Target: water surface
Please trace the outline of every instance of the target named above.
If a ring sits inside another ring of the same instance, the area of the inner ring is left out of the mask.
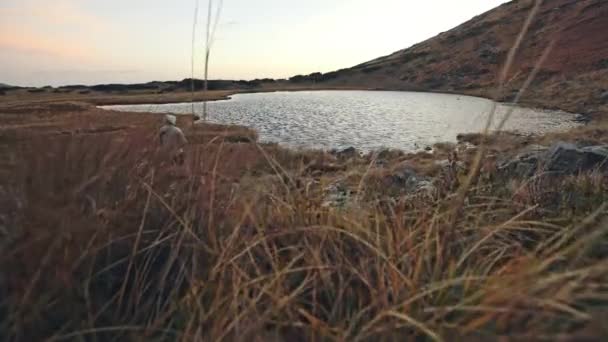
[[[208,121],[216,123],[245,125],[257,130],[262,142],[276,142],[292,147],[339,149],[352,146],[366,151],[384,148],[394,148],[411,151],[439,142],[455,141],[458,133],[480,132],[485,126],[493,105],[492,101],[475,97],[430,93],[375,91],[305,91],[244,94],[236,94],[229,100],[208,103]],[[573,115],[568,113],[515,107],[511,118],[507,121],[505,129],[528,133],[539,133],[564,130],[575,126]],[[190,103],[179,104],[106,106],[102,108],[124,111],[190,114],[193,108]],[[499,104],[494,129],[512,106]],[[195,103],[195,111],[202,114],[202,103]]]

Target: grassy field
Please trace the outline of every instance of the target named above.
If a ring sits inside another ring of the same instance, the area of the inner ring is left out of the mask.
[[[161,123],[159,115],[106,112],[72,99],[68,102],[21,101],[2,105],[0,140],[3,144],[2,187],[3,228],[0,281],[0,335],[5,341],[208,340],[362,340],[468,340],[605,339],[608,335],[604,322],[608,307],[608,270],[606,238],[606,206],[608,179],[604,173],[594,172],[568,176],[521,179],[497,175],[491,156],[516,154],[522,147],[556,140],[606,142],[605,125],[599,124],[556,135],[532,138],[501,133],[488,139],[482,172],[465,187],[476,150],[448,144],[437,145],[436,152],[408,154],[392,151],[346,158],[319,151],[290,151],[275,145],[257,143],[255,133],[245,128],[214,125],[192,126],[188,117],[179,117],[190,142],[187,148],[187,168],[170,167],[157,152],[156,132]],[[436,180],[433,191],[406,193],[396,175],[404,165]],[[440,168],[437,163],[455,152],[462,163],[460,168]],[[340,201],[332,200],[332,188],[338,187],[343,195]]]
[[[203,91],[199,90],[192,92],[182,90],[166,91],[151,89],[120,91],[101,91],[83,86],[82,90],[71,90],[67,91],[60,88],[28,88],[9,90],[0,95],[0,110],[24,105],[28,107],[34,104],[62,103],[68,101],[83,102],[96,105],[110,105],[119,104],[123,105],[136,104],[156,104],[177,103],[195,101],[211,101],[228,99],[232,95],[240,93],[248,93],[282,91],[325,90],[341,90],[368,89],[360,87],[316,85],[312,83],[299,84],[283,83],[274,82],[270,84],[262,84],[258,87],[249,89],[232,89]]]

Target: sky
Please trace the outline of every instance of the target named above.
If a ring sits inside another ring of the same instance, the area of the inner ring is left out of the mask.
[[[196,0],[0,0],[0,83],[25,86],[146,82],[154,80],[180,80],[191,76],[192,36]],[[224,0],[210,59],[210,79],[286,78],[299,74],[331,71],[352,66],[405,48],[448,30],[507,1],[499,0]],[[207,0],[200,0],[195,53],[195,77],[203,78]]]

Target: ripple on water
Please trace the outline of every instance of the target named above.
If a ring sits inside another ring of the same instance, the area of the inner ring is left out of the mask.
[[[231,100],[208,103],[209,121],[217,123],[246,125],[257,130],[263,142],[276,142],[293,147],[338,149],[352,146],[366,151],[384,148],[394,148],[412,151],[422,146],[445,141],[455,141],[457,134],[479,132],[485,127],[493,102],[486,99],[466,96],[429,93],[378,91],[305,91],[301,92],[286,92],[243,94],[234,95]],[[510,106],[500,104],[497,110],[494,129],[509,110],[513,112],[504,129],[519,131],[523,133],[542,133],[569,129],[577,124],[573,122],[574,114]],[[132,105],[106,106],[102,108],[125,111],[191,114],[191,103],[158,105]],[[202,113],[202,103],[196,103],[195,108],[196,112]]]

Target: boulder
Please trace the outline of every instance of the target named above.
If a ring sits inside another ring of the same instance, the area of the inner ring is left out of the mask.
[[[552,172],[557,172],[570,174],[574,174],[581,171],[589,171],[597,168],[603,171],[608,170],[608,146],[591,146],[580,148],[572,144],[564,143],[558,143],[549,150],[546,156],[544,170]]]
[[[515,157],[499,163],[498,170],[503,176],[512,177],[520,177],[524,178],[532,176],[538,172],[546,172],[571,175],[580,172],[598,169],[601,171],[608,171],[608,146],[595,146],[579,147],[571,143],[559,142],[553,145],[549,148],[537,145],[531,146]]]
[[[506,160],[500,161],[497,168],[500,175],[510,177],[514,177],[525,178],[533,176],[538,170],[540,162],[548,149],[547,147],[539,145],[529,146],[513,158]]]

